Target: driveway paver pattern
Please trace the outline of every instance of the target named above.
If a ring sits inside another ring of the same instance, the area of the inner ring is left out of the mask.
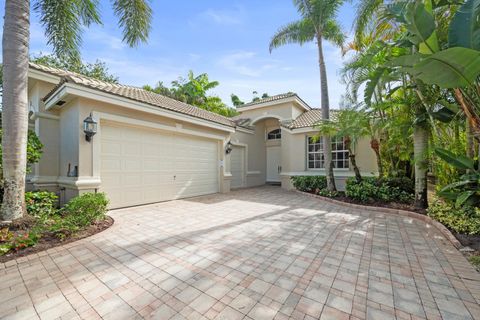
[[[274,187],[260,187],[195,198],[110,211],[116,222],[113,227],[92,237],[0,265],[0,319],[6,319],[226,319],[266,319],[480,319],[480,276],[460,253],[432,226],[412,218],[344,207]]]

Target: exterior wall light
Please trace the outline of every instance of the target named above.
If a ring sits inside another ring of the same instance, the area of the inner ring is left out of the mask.
[[[91,112],[90,115],[86,118],[85,118],[83,122],[84,124],[84,130],[86,141],[90,142],[92,138],[97,132],[97,121],[94,119],[93,118]]]
[[[225,151],[226,154],[230,154],[232,150],[232,145],[231,141],[229,141],[226,146]]]

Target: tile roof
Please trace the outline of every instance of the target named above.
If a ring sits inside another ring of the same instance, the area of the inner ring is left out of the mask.
[[[298,117],[296,119],[286,126],[291,129],[296,129],[301,128],[312,127],[318,122],[323,119],[322,118],[322,109],[312,109],[308,111],[307,111]],[[330,119],[335,119],[336,117],[336,110],[330,110]]]
[[[45,96],[44,100],[48,99],[55,91],[65,83],[72,83],[111,94],[123,97],[132,100],[144,103],[164,109],[206,120],[235,128],[235,123],[230,119],[221,115],[181,102],[171,98],[136,87],[105,82],[78,74],[73,72],[32,63],[30,63],[30,68],[51,74],[62,78],[60,82],[50,93]]]
[[[273,96],[265,98],[238,106],[236,107],[240,109],[242,108],[269,102],[280,100],[292,97],[296,97],[301,100],[297,94],[296,93],[288,92],[290,93],[286,93]],[[305,105],[307,105],[306,102]]]

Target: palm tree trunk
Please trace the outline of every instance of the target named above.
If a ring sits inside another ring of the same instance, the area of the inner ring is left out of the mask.
[[[329,119],[329,105],[328,86],[326,70],[325,62],[323,52],[322,37],[319,35],[317,35],[317,42],[319,58],[320,81],[321,91],[321,97],[322,119]],[[325,168],[327,183],[327,189],[330,191],[336,191],[335,181],[334,177],[333,168],[331,148],[331,138],[325,134],[322,138],[323,140],[323,154],[324,158]]]
[[[469,120],[467,118],[466,123],[466,156],[472,159],[475,157],[475,143],[473,135],[473,129]]]
[[[382,179],[384,175],[384,171],[381,157],[380,150],[380,144],[378,140],[378,139],[372,137],[370,143],[370,145],[376,156],[377,165],[378,169],[379,177],[380,181]]]
[[[362,181],[362,177],[359,169],[356,163],[356,159],[355,154],[352,153],[350,149],[349,151],[349,155],[350,161],[352,165],[355,175],[357,182],[361,182]]]
[[[2,101],[3,105],[2,116],[3,133],[2,135],[4,192],[1,216],[4,221],[10,221],[22,217],[25,211],[25,203],[24,199],[26,168],[26,150],[28,123],[28,83],[29,39],[29,23],[30,5],[29,0],[5,0],[5,15],[2,44],[3,48],[3,94]]]
[[[428,161],[427,157],[428,141],[428,133],[426,129],[421,125],[414,125],[414,133],[413,137],[414,141],[414,157],[415,163],[414,167],[415,171],[415,207],[420,208],[428,208],[427,189],[427,181]]]

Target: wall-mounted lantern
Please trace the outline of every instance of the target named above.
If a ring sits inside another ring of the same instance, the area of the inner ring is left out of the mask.
[[[90,142],[92,138],[97,132],[97,121],[94,119],[93,118],[91,112],[90,115],[86,118],[84,120],[84,130],[86,141]]]
[[[226,154],[230,154],[232,150],[232,145],[231,141],[229,141],[226,146],[225,151]]]

